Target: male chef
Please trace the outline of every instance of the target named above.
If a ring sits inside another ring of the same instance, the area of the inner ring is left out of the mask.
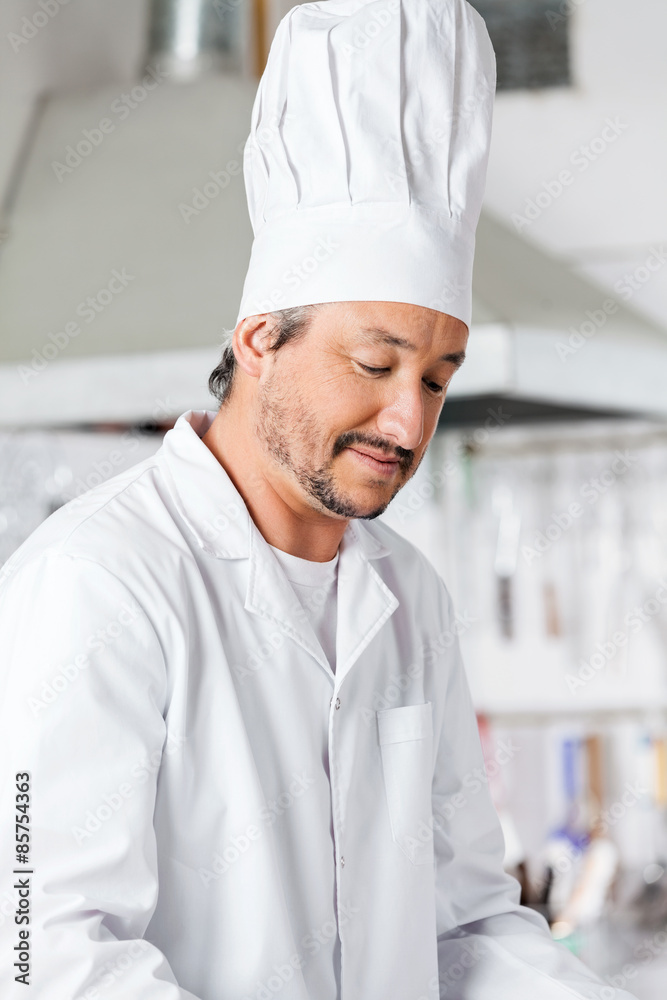
[[[255,240],[234,337],[211,381],[221,406],[183,412],[155,455],[58,510],[24,543],[5,568],[0,593],[1,879],[0,996],[44,1000],[606,1000],[630,995],[610,988],[552,939],[542,917],[518,905],[518,885],[503,870],[503,838],[486,786],[465,779],[484,766],[448,592],[428,559],[377,518],[416,471],[434,433],[448,384],[464,357],[470,321],[473,248],[486,171],[495,76],[494,55],[481,17],[463,0],[327,0],[294,7],[280,24],[255,103],[244,166]]]

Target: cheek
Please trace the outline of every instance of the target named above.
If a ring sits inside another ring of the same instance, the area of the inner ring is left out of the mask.
[[[428,408],[425,410],[424,419],[424,436],[426,441],[429,442],[435,432],[436,432],[442,410],[442,405],[439,403]]]
[[[349,372],[332,371],[328,373],[320,380],[317,390],[320,397],[329,399],[341,406],[352,406],[357,408],[374,410],[380,405],[381,397],[379,381],[371,379],[365,379]]]
[[[311,399],[312,413],[318,425],[325,452],[329,454],[340,437],[354,431],[367,430],[373,425],[374,415],[377,411],[377,405],[373,398],[376,391],[369,392],[349,380],[331,380],[325,385],[320,385],[318,393]]]

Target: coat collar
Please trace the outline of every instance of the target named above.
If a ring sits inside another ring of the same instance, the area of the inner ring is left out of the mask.
[[[188,410],[179,416],[173,428],[165,434],[160,452],[167,470],[171,493],[179,511],[203,550],[216,557],[232,559],[251,557],[251,537],[256,534],[263,538],[251,518],[244,501],[224,468],[201,440],[217,414],[210,410]],[[356,545],[365,559],[380,558],[392,552],[361,520],[350,520],[344,534],[347,545]]]
[[[160,454],[171,493],[181,516],[205,552],[220,559],[250,559],[245,609],[272,622],[315,658],[327,672],[330,667],[313,629],[300,611],[280,565],[263,536],[252,520],[242,498],[224,468],[201,440],[216,415],[213,410],[189,410],[182,414],[164,438]],[[339,547],[336,658],[336,687],[399,603],[370,561],[391,554],[391,550],[361,520],[351,520],[346,528]]]

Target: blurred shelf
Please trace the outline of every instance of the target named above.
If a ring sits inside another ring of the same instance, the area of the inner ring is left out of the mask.
[[[515,718],[525,721],[526,718],[536,718],[542,721],[546,718],[554,718],[581,717],[589,715],[602,716],[667,714],[667,701],[654,701],[618,703],[614,702],[603,702],[592,704],[581,704],[564,703],[521,705],[503,705],[495,703],[476,702],[475,709],[478,715],[483,715],[491,719],[500,717],[504,721]]]

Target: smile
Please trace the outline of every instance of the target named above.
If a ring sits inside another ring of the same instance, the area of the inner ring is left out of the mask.
[[[380,461],[353,448],[349,448],[356,458],[362,462],[368,467],[388,478],[392,476],[398,468],[400,462],[396,459],[392,460]]]

